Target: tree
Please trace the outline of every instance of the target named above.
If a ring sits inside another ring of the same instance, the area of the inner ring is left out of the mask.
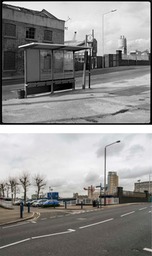
[[[37,200],[39,197],[41,189],[43,189],[46,184],[46,180],[45,182],[43,175],[37,174],[34,176],[34,183],[36,187],[37,185]]]
[[[6,183],[6,181],[0,181],[0,197],[5,197]]]
[[[27,192],[27,190],[28,186],[32,185],[30,183],[30,176],[28,172],[24,172],[20,177],[19,180],[24,190],[24,204],[26,202]]]
[[[15,201],[16,197],[17,185],[19,184],[17,178],[15,177],[9,177],[8,181],[7,186],[10,186],[11,191],[11,195],[12,201]]]

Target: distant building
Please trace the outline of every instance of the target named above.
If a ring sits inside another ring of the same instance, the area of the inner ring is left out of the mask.
[[[152,181],[148,181],[142,182],[138,181],[138,183],[134,183],[134,191],[137,192],[141,192],[148,191],[151,195],[152,193]]]
[[[88,36],[92,36],[92,42],[90,43],[88,42],[87,44],[86,40],[79,41],[76,39],[77,33],[78,32],[74,32],[74,35],[72,40],[65,41],[66,46],[67,45],[78,46],[83,46],[87,45],[88,46],[92,46],[91,52],[91,56],[92,68],[98,67],[97,66],[97,41],[94,37],[94,30],[92,30],[92,35],[88,35]],[[75,60],[78,62],[83,63],[84,61],[84,50],[82,51],[76,52],[75,55]],[[90,55],[90,50],[88,50],[88,55]]]
[[[122,52],[122,54],[127,54],[127,40],[124,36],[120,36],[119,40],[118,41],[118,50],[121,50]]]
[[[118,176],[116,172],[108,172],[108,188],[107,193],[109,194],[113,194],[117,192],[117,187],[119,186],[118,183]]]
[[[23,51],[18,51],[18,46],[33,42],[49,43],[64,44],[64,21],[57,18],[50,13],[44,9],[41,11],[36,11],[16,6],[6,4],[2,4],[2,77],[18,76],[23,75],[23,68],[24,64]]]

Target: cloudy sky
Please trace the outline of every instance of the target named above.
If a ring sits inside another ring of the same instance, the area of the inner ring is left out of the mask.
[[[131,133],[119,133],[115,134],[109,133],[36,133],[0,133],[0,167],[1,171],[0,180],[4,180],[10,177],[18,177],[25,171],[30,173],[32,183],[32,177],[36,174],[44,175],[47,182],[47,185],[44,192],[48,192],[50,185],[54,192],[58,191],[61,197],[68,196],[73,196],[73,193],[77,192],[80,194],[88,194],[83,188],[91,185],[96,186],[103,182],[104,176],[104,148],[105,146],[118,140],[122,141],[107,148],[107,171],[116,171],[119,177],[119,186],[123,186],[125,190],[134,190],[134,184],[137,180],[148,181],[150,171],[152,175],[152,163],[151,159],[152,145],[152,133],[139,134]],[[28,193],[29,197],[31,193],[35,193],[36,188],[32,186]]]
[[[64,26],[68,27],[68,30],[65,30],[65,40],[72,40],[75,30],[77,33],[77,40],[81,41],[85,39],[85,35],[90,33],[94,28],[95,36],[98,42],[98,55],[102,55],[102,14],[109,12],[114,9],[118,11],[104,15],[104,31],[105,29],[104,39],[105,43],[104,48],[104,53],[114,53],[118,47],[118,40],[121,35],[124,35],[127,39],[128,52],[129,51],[137,49],[142,51],[147,49],[150,50],[150,2],[146,1],[132,1],[128,2],[122,1],[116,2],[118,1],[84,1],[86,2],[81,1],[77,2],[78,1],[42,1],[36,2],[28,1],[24,2],[20,1],[16,2],[12,1],[7,2],[3,2],[10,4],[27,8],[40,11],[44,8],[58,18],[67,21]]]

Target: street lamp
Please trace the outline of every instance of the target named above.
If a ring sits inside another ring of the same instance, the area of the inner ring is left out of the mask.
[[[112,143],[105,146],[104,151],[104,205],[106,205],[106,148],[114,144],[119,143],[120,143],[120,140],[116,141]]]
[[[117,11],[117,9],[114,9],[110,11],[102,14],[102,42],[103,46],[102,44],[103,52],[103,58],[104,56],[104,15],[109,14],[109,13]],[[104,60],[103,62],[103,69],[104,67]]]

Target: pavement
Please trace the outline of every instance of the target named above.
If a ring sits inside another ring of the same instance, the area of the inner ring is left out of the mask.
[[[32,95],[25,99],[11,99],[2,102],[2,123],[18,123],[18,124],[22,123],[26,124],[35,123],[40,124],[47,123],[54,124],[58,123],[62,124],[67,123],[75,124],[82,123],[80,124],[91,123],[120,123],[139,123],[141,124],[150,123],[150,73],[143,76],[132,78],[134,79],[129,78],[122,81],[107,82],[103,84],[100,83],[91,85],[91,89],[87,88],[83,91],[80,79],[76,84],[76,89],[72,91],[56,92],[53,94],[43,94],[35,96]]]

